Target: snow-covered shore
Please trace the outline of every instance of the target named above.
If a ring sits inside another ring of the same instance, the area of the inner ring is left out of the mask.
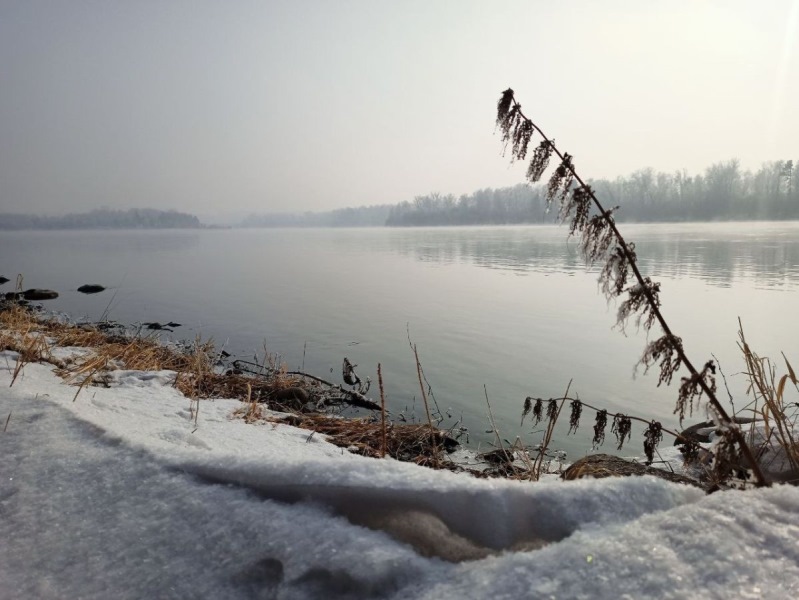
[[[632,598],[797,597],[799,587],[799,488],[786,486],[743,492],[729,491],[706,496],[699,490],[649,477],[536,483],[478,479],[389,460],[376,460],[353,454],[286,424],[246,424],[232,413],[242,405],[236,400],[201,400],[196,426],[190,415],[189,401],[172,387],[173,372],[114,371],[110,388],[85,388],[73,403],[76,388],[65,385],[48,364],[28,364],[11,387],[16,354],[0,352],[0,417],[7,427],[0,435],[3,459],[0,464],[0,598],[188,598],[369,598]]]

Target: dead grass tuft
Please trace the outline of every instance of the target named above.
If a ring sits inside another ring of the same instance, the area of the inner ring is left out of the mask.
[[[748,393],[754,398],[746,410],[751,411],[756,418],[748,434],[749,441],[755,450],[755,454],[766,471],[778,472],[789,481],[796,483],[799,479],[799,445],[795,437],[795,426],[799,413],[799,403],[794,399],[788,401],[788,393],[792,386],[795,391],[799,393],[799,381],[786,356],[782,354],[787,372],[778,378],[776,365],[767,357],[762,357],[752,350],[745,338],[742,326],[739,327],[739,345],[746,364],[745,375],[749,382]],[[764,434],[758,434],[758,426],[762,426]]]
[[[436,467],[441,460],[440,453],[433,454],[433,448],[454,448],[458,444],[442,430],[434,429],[435,440],[431,440],[431,431],[428,424],[397,424],[387,423],[385,430],[385,447],[383,447],[383,422],[370,419],[347,419],[335,416],[319,414],[293,415],[283,419],[272,419],[277,422],[282,422],[328,436],[329,441],[338,446],[347,448],[361,455],[380,458],[385,450],[386,455],[401,461],[412,462],[425,466]]]
[[[67,383],[77,386],[75,400],[87,386],[108,385],[113,370],[172,371],[176,373],[174,386],[191,401],[192,420],[197,420],[200,398],[229,398],[242,400],[244,404],[235,414],[249,423],[276,421],[265,412],[265,407],[290,413],[285,422],[328,436],[331,442],[366,456],[379,457],[386,456],[435,468],[465,470],[444,459],[446,450],[453,450],[459,444],[445,432],[432,425],[431,420],[424,424],[392,424],[384,420],[352,419],[313,412],[309,400],[317,402],[319,407],[348,398],[347,391],[312,376],[291,373],[273,356],[265,354],[264,364],[255,373],[244,373],[233,369],[221,374],[215,366],[216,358],[212,342],[197,338],[189,349],[162,345],[156,337],[125,336],[90,325],[75,325],[40,318],[27,309],[13,305],[0,308],[0,348],[15,350],[20,355],[15,376],[28,362],[43,361],[57,365],[56,371]],[[52,350],[57,347],[80,347],[89,350],[66,363],[53,358]],[[487,475],[474,470],[479,477]]]

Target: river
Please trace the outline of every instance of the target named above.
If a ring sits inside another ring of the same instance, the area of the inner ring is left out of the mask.
[[[634,371],[647,337],[632,326],[625,334],[613,329],[616,309],[597,290],[597,271],[583,266],[575,239],[569,240],[565,229],[553,226],[522,227],[326,229],[270,229],[54,232],[1,232],[0,237],[0,274],[12,280],[0,289],[10,292],[16,273],[24,274],[24,287],[52,288],[62,295],[45,307],[95,321],[105,315],[120,322],[175,321],[183,324],[173,335],[181,339],[210,338],[236,356],[250,359],[267,349],[280,355],[287,365],[339,382],[343,357],[348,357],[361,377],[375,381],[370,396],[377,397],[377,363],[381,363],[391,412],[408,420],[425,419],[409,337],[415,345],[446,427],[459,421],[469,428],[469,443],[486,448],[491,439],[486,394],[501,436],[512,441],[519,435],[528,445],[541,440],[540,426],[519,425],[524,398],[560,396],[571,381],[570,394],[615,413],[621,411],[679,428],[673,413],[677,387],[656,387],[657,375]],[[781,360],[781,350],[798,364],[799,223],[622,224],[622,232],[635,243],[642,271],[662,283],[663,312],[694,362],[701,364],[715,354],[724,369],[737,410],[746,406],[746,380],[739,374],[743,364],[737,345],[738,317],[742,319],[749,343],[759,352]],[[585,412],[578,434],[568,437],[559,427],[553,446],[576,458],[590,449],[593,413]],[[76,292],[77,286],[93,282],[112,289],[91,297]],[[641,429],[633,428],[633,445],[622,454],[640,454]],[[615,450],[609,438],[603,450]],[[721,397],[728,396],[719,378]]]

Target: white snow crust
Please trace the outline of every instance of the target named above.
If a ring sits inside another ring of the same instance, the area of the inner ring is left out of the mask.
[[[92,387],[79,392],[53,374],[51,365],[29,364],[9,387],[17,355],[0,351],[0,422],[8,424],[0,436],[0,598],[799,598],[799,489],[789,486],[705,496],[700,490],[650,477],[532,483],[488,480],[354,455],[309,432],[279,423],[248,424],[232,415],[242,404],[230,399],[201,400],[195,424],[188,400],[172,387],[174,372],[113,371],[110,388]]]

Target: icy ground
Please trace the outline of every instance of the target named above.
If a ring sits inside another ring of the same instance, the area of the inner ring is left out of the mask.
[[[0,352],[0,427],[7,423],[0,440],[0,598],[466,598],[799,598],[799,488],[782,486],[760,491],[702,494],[699,490],[647,477],[530,484],[502,480],[484,481],[387,460],[375,460],[353,455],[299,429],[284,425],[249,425],[231,416],[240,403],[230,400],[201,401],[197,427],[190,419],[189,401],[169,386],[173,373],[116,372],[111,389],[90,388],[77,395],[44,365],[30,364],[9,388],[16,354]]]

